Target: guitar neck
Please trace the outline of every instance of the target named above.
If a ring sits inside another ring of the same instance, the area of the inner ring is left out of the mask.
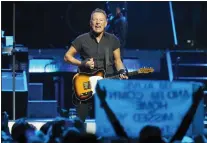
[[[137,71],[131,71],[133,72],[128,72],[128,76],[133,76],[139,74]],[[113,76],[105,77],[108,79],[118,79],[119,77],[119,75],[117,75]]]

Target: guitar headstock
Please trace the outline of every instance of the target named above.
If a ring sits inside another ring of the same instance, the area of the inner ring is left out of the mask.
[[[140,73],[141,75],[141,73],[145,74],[152,73],[154,72],[154,68],[150,67],[144,67],[139,69],[138,68],[138,73]]]

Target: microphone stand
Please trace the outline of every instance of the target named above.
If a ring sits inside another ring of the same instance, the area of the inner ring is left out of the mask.
[[[16,77],[15,70],[16,66],[15,65],[15,53],[16,55],[15,48],[15,42],[16,44],[15,39],[15,3],[13,3],[13,49],[12,50],[13,64],[12,68],[13,72],[12,70],[13,84],[13,120],[15,120],[15,94],[16,84],[15,81],[16,83],[15,78]]]

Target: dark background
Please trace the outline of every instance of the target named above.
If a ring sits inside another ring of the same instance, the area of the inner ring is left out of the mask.
[[[104,8],[105,2],[77,2],[16,2],[16,42],[19,44],[23,44],[29,48],[65,48],[77,36],[89,30],[89,21],[91,12],[96,8]],[[169,7],[169,2],[127,2],[128,12],[127,10],[129,29],[126,49],[160,49],[173,48],[174,44]],[[177,36],[180,49],[193,48],[198,48],[202,49],[207,47],[207,2],[172,2],[173,6]],[[1,2],[2,30],[6,31],[5,35],[12,35],[12,24],[13,2]],[[194,40],[194,46],[187,44],[186,40]],[[110,2],[111,7],[119,3],[123,5],[124,2]]]

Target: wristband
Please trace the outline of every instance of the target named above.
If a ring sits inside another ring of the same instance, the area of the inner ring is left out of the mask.
[[[117,72],[120,74],[124,74],[127,75],[128,73],[127,69],[121,69]]]
[[[81,61],[81,63],[80,67],[83,68],[86,66],[86,62],[90,59],[88,58],[84,59],[86,60]]]

